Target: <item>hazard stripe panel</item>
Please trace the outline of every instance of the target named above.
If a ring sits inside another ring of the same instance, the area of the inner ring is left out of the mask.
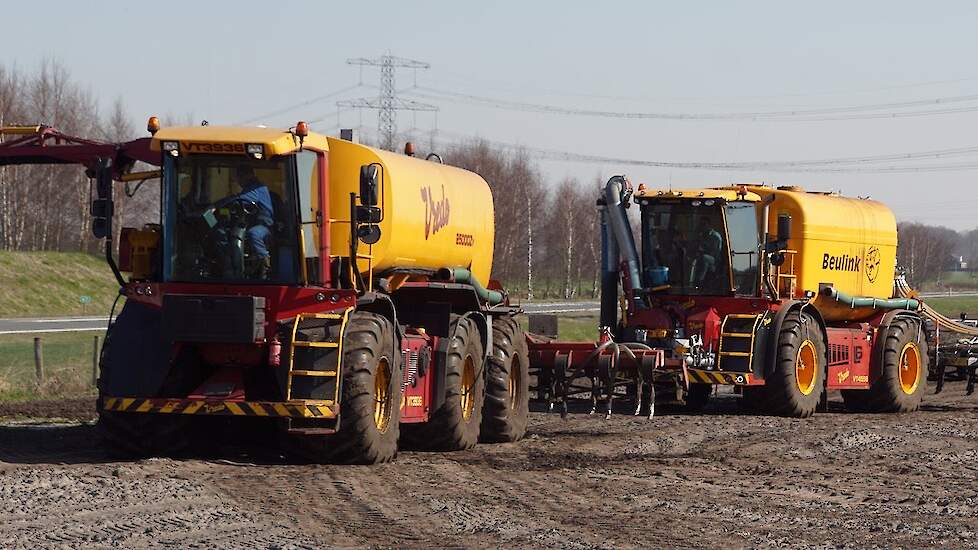
[[[752,383],[751,374],[746,373],[711,371],[692,369],[687,369],[687,373],[688,381],[692,383],[700,383],[730,385],[749,385]]]
[[[252,416],[277,417],[323,418],[336,418],[336,413],[329,402],[320,402],[314,403],[219,401],[176,399],[106,398],[102,408],[107,411],[171,414]]]

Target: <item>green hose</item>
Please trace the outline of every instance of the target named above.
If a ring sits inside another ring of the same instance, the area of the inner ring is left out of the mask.
[[[471,285],[481,299],[487,302],[492,306],[501,303],[505,296],[500,292],[486,289],[472,274],[468,269],[462,268],[442,268],[438,274],[438,278],[461,283],[467,283]]]
[[[824,296],[832,298],[839,302],[854,308],[868,308],[894,310],[895,309],[917,311],[921,305],[918,300],[909,298],[889,299],[882,299],[862,297],[854,297],[830,287],[826,287],[822,292]]]

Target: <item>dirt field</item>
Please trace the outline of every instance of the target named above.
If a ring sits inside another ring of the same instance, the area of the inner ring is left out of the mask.
[[[575,548],[850,547],[975,547],[978,533],[978,396],[964,397],[962,383],[949,383],[943,395],[927,397],[925,410],[911,415],[868,416],[844,413],[835,401],[830,412],[805,420],[740,415],[733,397],[721,397],[702,416],[662,415],[650,421],[621,414],[609,420],[574,414],[565,422],[556,415],[533,412],[529,439],[516,444],[489,446],[454,454],[402,453],[393,464],[371,467],[289,465],[257,447],[226,449],[220,458],[116,462],[99,450],[90,423],[11,420],[0,426],[0,547],[217,547],[296,548],[351,547]],[[60,416],[87,416],[93,411],[88,401],[74,401],[70,407],[49,408]],[[44,415],[42,405],[4,407],[2,415]]]

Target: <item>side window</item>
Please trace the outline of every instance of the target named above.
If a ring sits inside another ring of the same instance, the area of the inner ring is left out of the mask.
[[[320,236],[320,227],[317,221],[322,218],[319,211],[320,154],[306,149],[296,155],[300,210],[302,232],[302,245],[308,277],[310,283],[321,283],[322,278],[319,272]]]

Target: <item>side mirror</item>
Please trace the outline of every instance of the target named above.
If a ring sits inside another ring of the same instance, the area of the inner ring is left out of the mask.
[[[357,229],[358,237],[360,241],[368,245],[376,244],[381,239],[381,233],[380,226],[371,224],[361,226]]]
[[[91,201],[90,212],[92,219],[92,231],[94,238],[103,239],[112,236],[112,221],[114,210],[112,195],[112,181],[111,162],[106,159],[100,159],[95,173],[96,183],[96,198]]]
[[[781,214],[778,216],[777,231],[777,240],[780,242],[787,243],[791,235],[792,223],[792,217],[788,214]]]
[[[378,203],[378,183],[379,169],[377,164],[361,165],[360,174],[360,201],[363,206],[376,206]]]

